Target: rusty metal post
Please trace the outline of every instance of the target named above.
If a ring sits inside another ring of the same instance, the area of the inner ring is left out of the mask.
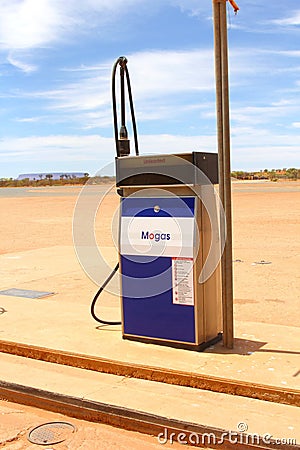
[[[225,347],[229,348],[233,348],[234,335],[233,312],[233,283],[232,260],[232,225],[231,202],[231,176],[230,153],[230,131],[229,98],[228,63],[228,49],[227,26],[226,0],[213,0],[214,34],[215,62],[216,86],[216,102],[219,164],[219,184],[220,196],[224,209],[226,221],[226,225],[221,223],[221,227],[226,227],[226,239],[224,251],[221,262],[222,270],[222,297],[223,319],[223,342]]]

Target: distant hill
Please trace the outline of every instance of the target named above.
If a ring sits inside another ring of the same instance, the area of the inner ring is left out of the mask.
[[[52,172],[47,173],[36,173],[20,174],[17,179],[18,180],[22,180],[27,179],[31,181],[46,179],[59,180],[68,179],[81,178],[89,176],[89,174],[88,173],[78,172]]]

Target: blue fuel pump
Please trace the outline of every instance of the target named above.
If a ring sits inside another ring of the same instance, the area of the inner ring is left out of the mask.
[[[91,313],[96,321],[107,324],[122,324],[122,338],[195,350],[202,350],[222,338],[221,327],[221,296],[220,267],[218,260],[209,276],[198,282],[205,268],[205,262],[211,250],[212,234],[211,220],[217,220],[217,206],[211,204],[214,215],[213,219],[202,199],[209,186],[218,183],[217,154],[196,152],[173,155],[140,156],[131,90],[126,57],[120,57],[113,67],[112,91],[114,126],[116,149],[116,185],[121,199],[119,233],[119,262],[95,296],[91,306]],[[104,321],[95,315],[95,304],[101,292],[120,268],[121,276],[121,299],[122,319],[121,323]],[[135,145],[135,156],[131,156],[125,117],[125,76],[127,82]],[[121,105],[121,128],[118,127],[115,89],[115,76],[118,65],[120,69]]]

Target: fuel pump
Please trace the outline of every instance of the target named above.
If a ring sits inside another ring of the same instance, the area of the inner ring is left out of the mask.
[[[106,324],[122,324],[122,338],[131,340],[196,350],[201,350],[221,339],[221,295],[220,268],[218,258],[214,257],[220,245],[219,239],[213,239],[212,221],[218,221],[218,211],[214,195],[209,196],[210,187],[218,183],[218,169],[217,154],[202,152],[181,153],[176,155],[166,154],[151,156],[139,156],[137,132],[129,74],[126,57],[120,57],[113,66],[112,77],[112,94],[114,129],[116,148],[116,184],[120,197],[119,252],[119,262],[96,294],[92,303],[91,312],[96,321]],[[100,294],[119,269],[121,277],[121,301],[122,319],[121,323],[104,321],[96,316],[94,310],[96,302]],[[135,148],[135,156],[131,156],[125,114],[125,78],[127,84]],[[118,127],[115,85],[116,73],[118,66],[120,70],[120,89],[121,125]],[[206,265],[208,259],[215,261],[209,270]]]

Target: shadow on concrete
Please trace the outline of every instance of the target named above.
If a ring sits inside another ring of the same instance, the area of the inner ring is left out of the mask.
[[[269,343],[266,342],[256,341],[244,339],[236,338],[234,340],[234,349],[229,349],[224,347],[222,342],[219,343],[205,350],[206,353],[231,354],[236,354],[244,356],[251,356],[254,352],[269,353],[287,354],[296,355],[300,355],[300,352],[296,351],[265,348],[262,348]]]
[[[207,353],[230,354],[236,354],[246,356],[250,356],[251,354],[261,350],[261,348],[267,344],[267,342],[255,341],[246,339],[234,338],[234,349],[229,349],[224,347],[222,342],[208,348],[205,352]]]

